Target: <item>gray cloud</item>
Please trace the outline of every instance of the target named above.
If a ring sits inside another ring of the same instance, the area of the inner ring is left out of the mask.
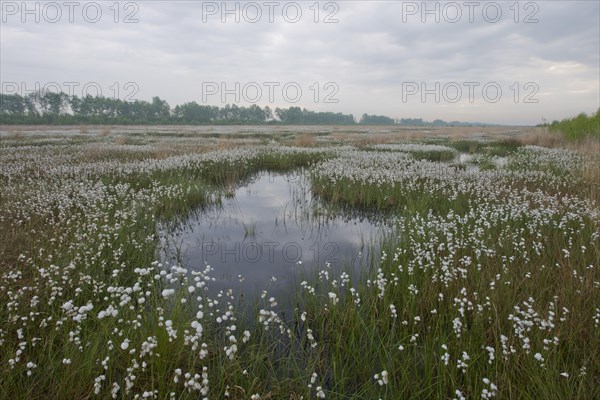
[[[403,11],[413,4],[420,8],[423,2],[337,1],[339,23],[325,24],[322,20],[330,10],[320,10],[320,22],[315,24],[311,2],[300,2],[303,14],[298,23],[289,23],[280,15],[284,1],[275,10],[275,22],[269,23],[266,3],[258,1],[264,14],[258,23],[234,22],[232,14],[224,24],[218,15],[211,15],[203,22],[203,2],[138,1],[137,24],[114,23],[109,3],[102,3],[103,15],[98,23],[88,23],[78,13],[73,24],[64,17],[57,23],[27,21],[22,23],[19,15],[7,15],[4,0],[0,42],[0,77],[2,82],[26,82],[28,88],[50,82],[98,82],[105,95],[111,94],[109,87],[117,82],[120,89],[127,82],[136,82],[140,89],[136,97],[147,100],[157,94],[173,105],[192,100],[202,101],[202,82],[226,82],[231,89],[234,83],[297,82],[303,89],[301,100],[293,104],[286,102],[278,87],[274,106],[298,105],[317,110],[329,110],[358,114],[365,112],[401,117],[531,124],[539,123],[542,117],[558,119],[583,111],[592,112],[600,106],[600,41],[599,3],[594,1],[520,2],[518,23],[514,22],[513,2],[495,2],[502,7],[502,18],[496,23],[487,22],[480,11],[488,2],[482,2],[470,23],[464,2],[456,2],[464,13],[458,23],[434,22],[432,14],[424,24],[420,15],[403,16]],[[403,87],[411,82],[431,88],[454,82],[498,83],[503,95],[497,103],[486,102],[477,89],[475,101],[469,103],[466,91],[456,104],[429,94],[422,103],[420,94],[402,99]],[[338,86],[337,103],[323,104],[323,84],[334,81]],[[539,89],[533,97],[539,102],[523,104],[524,96],[532,93],[524,87],[527,82],[534,82]],[[539,23],[523,23],[524,16],[533,11]],[[314,82],[319,83],[320,97],[316,104],[314,98]],[[429,8],[448,6],[448,2],[427,2]],[[212,96],[210,103],[222,104],[218,96]],[[268,105],[266,90],[259,104]],[[123,18],[127,10],[121,8],[119,18]],[[236,3],[229,1],[227,7],[234,8]],[[514,98],[518,87],[518,103]]]

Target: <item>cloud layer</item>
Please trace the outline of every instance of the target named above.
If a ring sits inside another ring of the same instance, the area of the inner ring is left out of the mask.
[[[392,117],[479,121],[512,124],[537,124],[543,119],[560,119],[583,111],[592,112],[600,107],[600,3],[595,1],[511,2],[443,2],[349,1],[316,2],[204,2],[182,1],[121,2],[116,8],[112,2],[84,3],[70,9],[62,3],[28,3],[25,11],[21,2],[3,2],[0,42],[0,76],[4,91],[14,90],[13,82],[22,85],[20,92],[54,81],[80,95],[85,83],[96,82],[104,95],[124,97],[134,92],[124,84],[134,82],[140,90],[132,97],[148,100],[156,94],[174,105],[193,100],[210,104],[249,100],[272,107],[296,105],[312,109],[388,115]],[[135,23],[123,23],[127,17]]]

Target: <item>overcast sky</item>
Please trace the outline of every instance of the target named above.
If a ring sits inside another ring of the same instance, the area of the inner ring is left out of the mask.
[[[311,0],[293,3],[269,1],[245,2],[156,1],[76,3],[28,2],[26,11],[21,2],[3,1],[0,41],[0,78],[3,92],[23,92],[55,82],[64,92],[102,94],[146,100],[158,95],[173,106],[189,101],[220,106],[226,103],[254,104],[273,107],[301,106],[314,110],[388,115],[392,117],[476,121],[507,124],[533,124],[597,110],[600,106],[600,1],[576,1],[496,2],[436,2],[358,1],[316,2]]]

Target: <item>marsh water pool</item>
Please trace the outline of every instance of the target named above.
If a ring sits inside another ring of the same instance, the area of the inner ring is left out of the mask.
[[[219,206],[213,206],[200,210],[183,222],[162,232],[162,259],[171,263],[180,263],[194,271],[204,270],[207,264],[212,267],[210,290],[216,292],[234,289],[248,299],[256,298],[266,290],[281,303],[285,304],[293,286],[322,269],[330,270],[332,274],[345,270],[358,272],[370,257],[377,257],[379,241],[394,227],[394,219],[355,211],[333,210],[312,195],[309,175],[307,171],[300,170],[289,173],[262,172],[232,190]]]

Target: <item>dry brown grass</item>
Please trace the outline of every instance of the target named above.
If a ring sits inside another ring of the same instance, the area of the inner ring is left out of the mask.
[[[87,148],[79,154],[79,161],[82,162],[96,162],[101,160],[105,158],[106,156],[104,151],[102,151],[95,147],[91,147]]]
[[[313,134],[309,133],[304,133],[302,134],[296,135],[294,142],[295,145],[300,147],[304,147],[313,146],[315,143],[315,138]]]
[[[24,136],[22,132],[18,129],[14,128],[10,128],[8,131],[7,139],[8,138],[12,140],[23,140],[24,138]]]
[[[428,134],[420,130],[408,130],[404,132],[399,136],[396,137],[407,140],[419,140],[423,139],[427,136],[433,136],[436,134],[430,133]]]
[[[348,135],[341,132],[334,132],[330,137],[333,141],[338,142],[343,142],[348,139]]]
[[[381,144],[390,142],[393,139],[382,134],[370,134],[366,135],[361,135],[355,139],[355,144],[361,147],[372,145]]]
[[[600,139],[589,137],[576,141],[566,141],[561,135],[551,133],[545,128],[534,128],[527,131],[522,135],[514,138],[525,145],[535,145],[552,148],[562,147],[577,151],[581,154],[586,155],[596,156],[600,155]]]
[[[372,134],[362,135],[362,139],[360,142],[364,144],[375,144],[396,143],[411,140],[422,140],[426,138],[442,134],[445,136],[446,132],[431,130],[433,131],[416,129],[401,129],[390,133]]]
[[[406,139],[405,134],[391,133],[386,134],[365,134],[357,135],[354,140],[354,144],[359,147],[363,147],[371,145],[376,145],[380,144],[393,143]]]
[[[159,142],[161,143],[156,143],[154,146],[154,158],[159,159],[164,159],[169,157],[175,154],[173,148],[165,143]]]
[[[217,142],[217,149],[220,150],[225,150],[234,148],[239,146],[235,139],[229,138],[219,138]]]
[[[118,145],[123,145],[127,144],[128,138],[124,136],[120,136],[116,138],[115,137],[114,143]]]
[[[589,187],[589,198],[594,202],[600,206],[600,160],[598,157],[590,156],[585,165],[583,171],[583,177],[584,181]]]
[[[535,145],[545,147],[561,147],[565,146],[565,140],[561,136],[549,133],[547,129],[543,128],[534,128],[526,132],[517,139],[524,145]]]
[[[451,130],[448,135],[451,141],[458,141],[466,139],[470,135],[468,135],[463,131],[455,130]]]
[[[588,137],[584,139],[571,144],[570,147],[582,154],[597,158],[600,157],[600,141],[596,138]]]

